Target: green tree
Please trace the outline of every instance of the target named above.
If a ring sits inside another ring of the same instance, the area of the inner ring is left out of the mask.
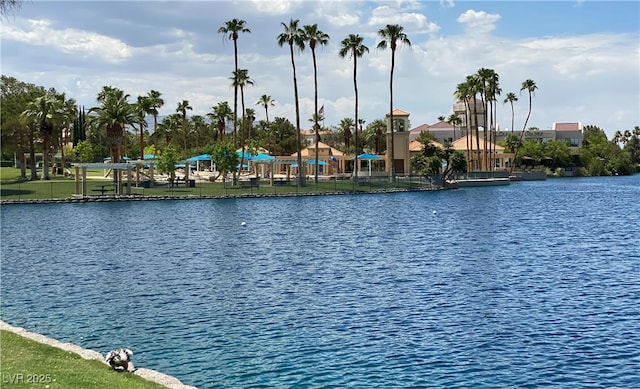
[[[212,162],[215,164],[218,175],[213,179],[216,180],[222,175],[224,183],[226,181],[227,173],[235,171],[238,161],[235,149],[232,143],[225,141],[215,142],[208,151],[212,158]]]
[[[138,122],[140,134],[139,142],[140,152],[140,159],[144,159],[144,148],[145,144],[144,139],[144,130],[147,125],[147,123],[145,119],[146,115],[152,111],[152,102],[149,96],[138,96],[137,101],[134,106],[134,111]]]
[[[428,175],[433,177],[435,182],[443,186],[449,186],[455,174],[465,172],[467,164],[464,158],[464,154],[453,149],[450,142],[445,142],[444,148],[440,148],[431,142],[426,141],[423,145],[422,151],[418,154],[412,157],[412,166],[414,170],[420,174]]]
[[[85,141],[80,141],[74,150],[76,157],[77,161],[84,163],[93,162],[97,157],[93,146],[91,142],[84,140]]]
[[[288,25],[284,23],[281,23],[285,31],[277,36],[277,44],[281,47],[287,44],[290,50],[290,55],[293,72],[294,96],[296,121],[297,141],[298,179],[298,186],[305,186],[305,177],[302,168],[302,159],[301,154],[302,146],[300,120],[300,115],[298,89],[294,56],[294,46],[298,51],[303,51],[305,47],[304,31],[298,27],[299,23],[299,19],[291,19]]]
[[[357,75],[357,58],[361,58],[364,54],[369,52],[368,47],[363,44],[364,38],[356,34],[350,34],[349,36],[342,40],[340,49],[338,54],[341,58],[345,58],[348,54],[354,60],[353,75],[353,80],[355,101],[354,118],[355,118],[354,122],[359,124],[358,109],[358,98]],[[358,158],[358,136],[357,125],[355,131],[354,142],[356,146],[355,149],[355,158],[354,165],[358,166],[357,156]],[[358,169],[354,169],[354,178],[357,180]]]
[[[223,38],[232,40],[234,45],[234,76],[238,74],[238,51],[237,42],[239,37],[239,33],[251,33],[250,29],[246,27],[246,21],[241,19],[234,18],[234,19],[225,22],[223,26],[218,29],[218,33],[223,34]],[[234,104],[233,115],[234,119],[233,126],[233,132],[234,142],[236,142],[237,130],[238,106],[238,83],[236,79],[233,84],[234,86]]]
[[[340,121],[339,126],[342,130],[343,137],[344,141],[344,145],[346,149],[350,149],[351,143],[350,141],[352,137],[351,127],[352,129],[355,125],[355,121],[351,118],[347,117],[348,118],[344,118]]]
[[[248,133],[247,125],[245,105],[244,94],[244,90],[245,86],[252,86],[256,83],[249,76],[247,69],[238,69],[238,71],[233,74],[232,80],[235,85],[234,86],[240,88],[241,100],[242,117],[241,119],[240,136],[239,136],[242,153],[241,154],[240,167],[243,163],[246,145],[247,131]]]
[[[390,96],[389,112],[390,118],[390,138],[389,157],[388,161],[390,164],[390,177],[391,181],[395,181],[395,166],[394,143],[394,132],[393,125],[394,121],[393,110],[393,78],[395,66],[395,54],[398,44],[403,44],[411,47],[411,43],[404,31],[404,27],[396,24],[392,25],[388,24],[385,28],[379,30],[378,34],[381,40],[377,45],[377,49],[385,49],[389,47],[391,51],[391,57],[390,80],[389,86]]]
[[[175,165],[179,162],[180,158],[178,153],[173,146],[169,145],[161,152],[159,156],[157,161],[158,165],[158,170],[163,173],[166,173],[170,175],[170,182],[173,182],[175,179]]]

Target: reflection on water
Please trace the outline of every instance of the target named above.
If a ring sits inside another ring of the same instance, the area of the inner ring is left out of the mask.
[[[487,386],[632,387],[640,385],[640,315],[637,307],[640,300],[640,236],[640,176],[516,183],[507,187],[463,189],[443,192],[285,198],[10,206],[2,207],[2,320],[104,353],[117,346],[132,348],[136,365],[161,370],[199,388],[273,386],[407,387],[412,386],[465,387]]]

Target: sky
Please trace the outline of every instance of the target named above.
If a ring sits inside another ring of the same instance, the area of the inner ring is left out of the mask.
[[[179,101],[188,100],[195,114],[205,115],[222,100],[233,106],[233,89],[230,78],[234,69],[233,43],[216,31],[232,18],[244,19],[251,32],[240,34],[238,41],[239,67],[247,70],[255,85],[245,88],[245,105],[256,110],[258,120],[265,117],[264,109],[255,103],[266,93],[276,101],[269,111],[269,118],[284,117],[295,123],[295,113],[292,71],[289,48],[277,46],[277,37],[291,19],[300,19],[300,25],[318,24],[318,28],[330,36],[328,45],[316,48],[319,106],[324,106],[325,126],[337,125],[344,117],[354,117],[353,58],[339,58],[340,42],[350,34],[360,34],[369,50],[358,62],[359,117],[367,123],[384,117],[389,108],[390,50],[377,49],[378,31],[388,24],[401,24],[412,45],[399,47],[396,53],[394,79],[394,108],[410,112],[411,128],[438,122],[438,117],[451,115],[456,86],[480,68],[491,68],[499,75],[502,95],[498,97],[498,124],[503,131],[511,128],[511,107],[502,102],[509,91],[519,98],[514,105],[515,131],[522,130],[529,107],[528,93],[519,91],[524,80],[534,80],[538,88],[532,98],[532,111],[527,127],[550,129],[554,122],[577,122],[602,128],[608,135],[640,125],[640,2],[636,1],[394,1],[315,1],[289,0],[187,1],[58,1],[26,0],[20,9],[1,19],[1,74],[63,92],[88,108],[97,105],[96,96],[103,86],[119,87],[135,99],[153,89],[161,92],[165,103],[160,115],[174,114]],[[313,62],[309,48],[294,55],[298,81],[302,129],[310,128],[314,105]]]

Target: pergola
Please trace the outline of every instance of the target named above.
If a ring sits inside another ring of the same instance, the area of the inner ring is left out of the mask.
[[[147,165],[153,166],[155,164],[155,160],[131,160],[123,163],[109,163],[105,162],[93,163],[73,163],[72,165],[75,169],[75,189],[76,195],[87,196],[87,169],[98,169],[113,170],[116,177],[120,176],[116,173],[119,171],[127,171],[127,184],[124,194],[131,195],[132,179],[131,171],[137,168]],[[117,179],[116,194],[122,194],[123,185],[121,180]]]

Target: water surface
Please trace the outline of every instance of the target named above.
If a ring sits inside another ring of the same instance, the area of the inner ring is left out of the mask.
[[[640,176],[627,177],[587,178],[515,183],[507,187],[459,189],[455,191],[314,197],[2,206],[1,319],[15,325],[104,353],[115,347],[131,347],[136,365],[163,371],[199,388],[246,387],[640,387]]]

